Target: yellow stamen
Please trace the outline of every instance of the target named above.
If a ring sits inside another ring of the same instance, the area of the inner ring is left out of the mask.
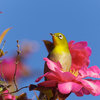
[[[74,68],[72,71],[70,68],[70,73],[71,73],[75,76],[77,77],[79,73],[78,74],[78,70],[75,71]]]
[[[61,68],[62,71],[64,72],[68,72],[72,73],[73,75],[77,77],[79,73],[78,74],[78,70],[72,69],[74,70],[69,69],[71,70],[69,71],[66,69]]]
[[[62,71],[65,72],[70,72],[66,69],[61,68]]]

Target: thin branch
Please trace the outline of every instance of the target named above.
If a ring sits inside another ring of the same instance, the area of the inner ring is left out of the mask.
[[[5,45],[5,41],[6,42],[5,40],[2,48],[2,51]]]
[[[21,88],[12,92],[5,93],[1,93],[0,95],[11,94],[18,92],[23,89],[25,88],[29,88],[29,86],[25,86]]]
[[[1,73],[4,83],[6,83],[3,72],[2,67],[2,60],[0,61],[1,69]]]
[[[16,78],[17,66],[19,62],[19,55],[21,52],[19,50],[19,41],[17,39],[17,46],[18,50],[17,51],[17,55],[15,64],[16,66],[15,65],[15,70],[14,74],[13,81],[15,85],[16,89],[15,91],[11,92],[8,91],[8,93],[2,93],[0,94],[1,96],[7,94],[12,94],[17,92],[25,88],[29,88],[29,86],[25,86],[19,89],[18,88],[16,81]],[[4,76],[1,68],[2,79],[3,77],[4,83],[5,81]],[[1,67],[2,69],[2,60],[0,61]],[[4,42],[4,46],[3,44],[2,51],[3,49],[5,44],[5,40]]]
[[[1,73],[4,83],[6,83],[3,72],[2,67],[2,61],[4,60],[0,60],[1,69]],[[6,42],[5,40],[2,48],[2,52],[5,45],[5,41]],[[4,54],[5,54],[5,53],[4,52]]]
[[[37,99],[38,100],[39,100],[39,98],[36,93],[35,90],[33,90],[35,95]]]
[[[17,91],[18,89],[18,87],[16,81],[16,77],[17,65],[19,63],[15,62],[16,66],[15,67],[15,71],[13,81],[15,85],[16,89]]]
[[[15,85],[16,89],[17,92],[18,88],[16,81],[16,78],[17,66],[19,62],[19,55],[21,52],[19,50],[19,41],[17,39],[17,48],[18,48],[17,52],[17,56],[15,64],[16,64],[15,69],[14,78],[13,76],[13,81]]]

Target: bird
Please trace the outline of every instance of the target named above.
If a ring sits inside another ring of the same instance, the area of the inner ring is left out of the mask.
[[[62,69],[63,72],[67,72],[65,71],[69,72],[70,70],[71,65],[72,61],[71,53],[70,53],[67,40],[65,36],[61,33],[53,33],[55,34],[51,33],[50,34],[52,37],[53,42],[47,41],[49,40],[43,40],[44,43],[46,47],[49,54],[48,53],[47,59],[48,57],[51,61],[56,62],[58,62],[59,61],[62,67],[61,71]],[[42,93],[41,92],[39,97],[40,99],[38,100],[48,100],[46,96],[44,96],[46,95]],[[48,67],[46,62],[45,61],[44,70],[44,74],[47,72],[51,71],[50,70]],[[55,98],[54,97],[49,100],[54,100]],[[69,92],[68,96],[67,94],[66,96],[67,98],[70,94]],[[45,76],[45,81],[48,80]]]
[[[65,72],[67,71],[68,73],[70,70],[70,69],[72,61],[71,53],[70,53],[67,40],[65,36],[61,33],[53,33],[55,34],[50,33],[50,34],[52,37],[53,43],[49,41],[45,40],[43,40],[44,43],[49,53],[47,57],[48,58],[52,61],[54,62],[58,62],[59,61],[62,66],[62,71]],[[49,72],[50,71],[45,62],[44,69],[44,73]]]

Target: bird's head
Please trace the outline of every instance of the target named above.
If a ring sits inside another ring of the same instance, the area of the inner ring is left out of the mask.
[[[55,34],[50,33],[51,37],[52,35],[53,41],[54,46],[60,45],[61,46],[67,46],[68,48],[68,44],[65,36],[61,33],[53,33]]]

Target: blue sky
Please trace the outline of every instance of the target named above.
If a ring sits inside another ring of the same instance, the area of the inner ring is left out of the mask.
[[[88,42],[88,46],[92,48],[92,54],[90,58],[90,65],[88,66],[96,65],[100,67],[100,61],[99,63],[100,57],[100,29],[100,0],[0,0],[0,9],[3,13],[4,14],[0,14],[0,33],[1,33],[6,29],[10,27],[14,27],[7,34],[4,39],[5,41],[6,39],[6,45],[4,49],[10,52],[6,55],[9,56],[12,52],[12,51],[16,50],[16,41],[17,39],[21,42],[23,39],[34,40],[38,42],[40,46],[39,50],[33,55],[28,59],[27,64],[35,71],[40,74],[38,76],[43,74],[43,70],[44,64],[43,57],[46,57],[48,54],[46,49],[41,39],[53,41],[49,33],[61,32],[65,35],[68,41],[73,40],[77,42],[80,41],[86,41]],[[82,97],[77,97],[76,95],[72,94],[68,97],[68,100],[73,100],[71,99],[80,100],[84,100],[88,98],[92,100],[96,100],[100,99],[100,96],[95,97],[91,95],[85,95]],[[19,85],[20,87],[26,85],[32,84],[36,78],[35,75],[32,79],[32,77],[28,79],[21,79]],[[28,98],[32,98],[34,94],[33,91],[29,93],[28,89],[25,89],[20,92],[21,93],[26,91],[28,95]]]

